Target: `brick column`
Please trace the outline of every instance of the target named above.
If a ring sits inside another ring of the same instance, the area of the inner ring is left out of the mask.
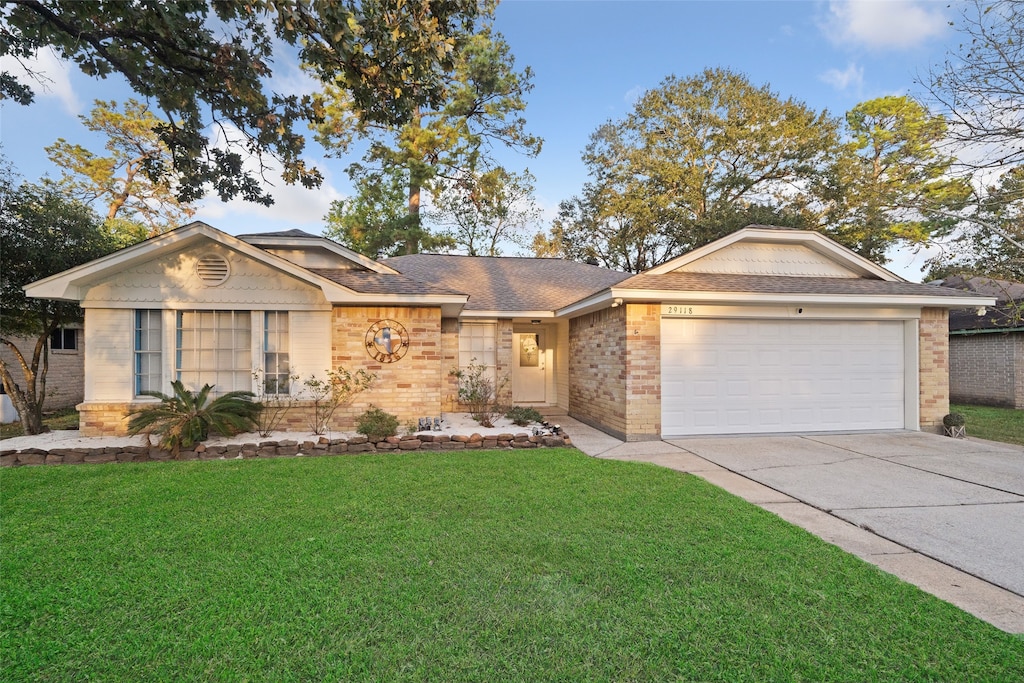
[[[942,420],[949,410],[949,371],[948,310],[937,308],[922,308],[919,324],[919,380],[920,428],[926,431],[941,431]]]
[[[661,378],[660,337],[661,327],[660,304],[626,304],[626,401],[627,441],[660,440],[661,428]]]

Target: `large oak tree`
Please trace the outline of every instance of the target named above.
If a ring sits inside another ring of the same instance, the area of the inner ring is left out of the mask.
[[[319,96],[278,93],[271,88],[276,46],[291,48],[319,81],[344,91],[361,121],[397,126],[411,122],[421,108],[437,107],[447,99],[448,75],[463,52],[481,9],[476,0],[162,0],[68,2],[60,0],[8,0],[0,27],[0,53],[28,63],[38,50],[51,48],[62,58],[76,63],[84,73],[99,79],[119,75],[164,118],[158,133],[171,152],[170,164],[152,164],[145,169],[154,182],[173,171],[178,175],[177,196],[186,203],[203,197],[210,187],[224,199],[240,196],[253,202],[272,203],[259,176],[242,168],[246,156],[270,154],[281,160],[284,181],[315,188],[323,181],[320,173],[303,159],[306,123],[321,121],[325,110]],[[0,96],[26,104],[33,100],[32,86],[6,71],[0,74]],[[226,148],[210,143],[218,131],[229,141]]]

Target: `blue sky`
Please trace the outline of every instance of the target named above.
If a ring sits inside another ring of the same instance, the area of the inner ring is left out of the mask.
[[[709,67],[725,67],[745,74],[757,85],[767,84],[783,98],[792,97],[814,108],[840,115],[859,102],[886,94],[916,94],[922,90],[914,81],[958,43],[959,36],[947,23],[957,17],[947,2],[926,0],[741,1],[601,1],[504,0],[497,10],[496,26],[511,46],[518,66],[531,66],[535,84],[526,113],[530,131],[546,139],[541,155],[533,159],[503,152],[499,158],[516,171],[527,166],[537,179],[537,202],[550,220],[560,201],[578,193],[587,178],[580,156],[591,132],[607,120],[625,117],[639,93],[657,86],[667,75],[688,76]],[[102,140],[91,138],[78,119],[97,98],[123,100],[132,95],[120,79],[93,80],[43,54],[37,63],[53,80],[29,108],[6,102],[0,108],[0,138],[4,153],[26,180],[58,175],[43,149],[61,136],[100,152]],[[314,143],[307,149],[309,159],[324,170],[327,182],[318,192],[274,183],[275,206],[268,208],[210,198],[201,205],[195,217],[233,234],[299,228],[318,234],[331,201],[350,192],[344,169],[353,159],[325,159]],[[894,252],[891,268],[909,279],[918,280],[925,256]],[[305,87],[292,64],[280,63],[274,86],[284,89]]]

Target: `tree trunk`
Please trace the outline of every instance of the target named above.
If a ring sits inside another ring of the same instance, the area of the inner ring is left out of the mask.
[[[420,209],[421,186],[414,179],[410,178],[408,204],[409,222],[406,231],[405,245],[406,249],[406,254],[414,254],[419,253],[420,249],[419,238],[421,222]]]
[[[36,340],[33,356],[31,364],[26,361],[23,354],[10,340],[4,339],[2,343],[12,350],[19,364],[26,385],[24,389],[15,381],[6,362],[0,359],[0,379],[18,414],[25,434],[30,435],[43,433],[44,429],[42,418],[45,395],[45,375],[48,367],[47,341],[51,333],[47,332]],[[42,360],[42,371],[40,374],[40,360]],[[40,379],[43,388],[40,392]]]

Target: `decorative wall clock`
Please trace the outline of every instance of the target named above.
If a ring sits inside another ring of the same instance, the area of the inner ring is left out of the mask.
[[[400,360],[408,352],[409,342],[409,336],[407,330],[397,321],[389,319],[383,319],[370,326],[365,335],[365,344],[368,355],[379,362],[390,363]]]

